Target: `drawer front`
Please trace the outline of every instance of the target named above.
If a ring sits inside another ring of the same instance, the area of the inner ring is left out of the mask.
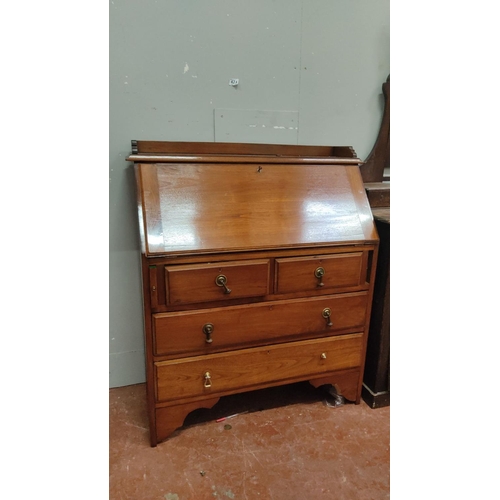
[[[224,262],[213,264],[165,266],[165,274],[167,290],[167,304],[170,305],[217,301],[239,298],[262,296],[269,294],[269,268],[270,264],[269,259],[250,261]]]
[[[224,354],[217,354],[156,363],[157,401],[166,401],[217,394],[256,387],[260,385],[275,382],[306,380],[310,377],[344,369],[359,367],[362,359],[363,334],[353,334],[336,337],[331,337],[320,340],[303,341],[271,346],[235,351]]]
[[[363,330],[365,322],[368,295],[366,291],[346,294],[298,299],[292,299],[255,304],[224,307],[199,310],[157,314],[153,315],[154,345],[156,355],[174,355],[194,353],[205,353],[245,345],[268,343],[288,337],[307,334],[325,336],[335,332],[350,332]]]
[[[363,264],[363,251],[342,254],[297,258],[288,258],[276,259],[276,293],[308,292],[322,290],[330,290],[361,285],[364,281],[362,272]]]

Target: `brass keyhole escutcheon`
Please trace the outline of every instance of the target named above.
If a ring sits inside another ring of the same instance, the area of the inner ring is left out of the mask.
[[[210,323],[206,323],[202,328],[203,333],[206,335],[205,343],[211,343],[213,342],[213,338],[212,340],[211,336],[214,330],[214,325]]]
[[[227,287],[227,278],[225,275],[221,274],[216,277],[215,282],[217,286],[225,288],[224,289],[224,293],[226,294],[230,294],[232,290]]]
[[[204,386],[205,388],[209,388],[212,387],[212,384],[210,372],[206,371],[204,375]]]
[[[330,328],[333,324],[331,320],[331,310],[330,308],[326,308],[322,311],[322,315],[327,321],[326,325]]]
[[[324,274],[325,276],[325,271],[323,267],[318,267],[314,272],[315,277],[319,280],[318,284],[317,285],[318,287],[322,287],[324,286],[323,279]]]

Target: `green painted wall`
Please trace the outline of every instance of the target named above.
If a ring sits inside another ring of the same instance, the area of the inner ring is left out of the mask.
[[[132,168],[125,160],[130,151],[130,140],[225,141],[333,145],[351,145],[363,160],[369,154],[377,135],[383,108],[382,84],[389,74],[389,0],[144,0],[111,0],[110,5],[110,86],[109,249],[110,388],[144,382],[145,376],[140,259]],[[231,78],[239,78],[238,87],[228,85]]]

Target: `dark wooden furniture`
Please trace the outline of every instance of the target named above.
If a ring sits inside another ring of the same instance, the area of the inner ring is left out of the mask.
[[[367,349],[367,357],[364,375],[362,396],[366,403],[373,408],[383,407],[390,404],[390,183],[385,173],[390,167],[390,77],[381,87],[385,98],[385,106],[382,121],[377,139],[368,158],[360,167],[361,173],[376,225],[380,238],[380,246],[370,326],[370,331]]]
[[[351,147],[332,147],[133,141],[129,160],[134,162],[137,184],[139,224],[141,238],[148,397],[151,445],[155,446],[182,425],[189,412],[202,407],[212,408],[221,396],[306,380],[316,387],[332,383],[346,399],[360,403],[363,373],[379,241],[359,170],[359,161]]]
[[[390,405],[390,217],[389,208],[380,208],[372,208],[380,240],[379,252],[372,310],[363,385],[362,396],[365,402],[372,408],[384,407]]]
[[[369,155],[360,167],[362,178],[365,183],[379,183],[388,179],[384,177],[384,170],[390,169],[390,75],[382,86],[384,98],[384,109],[382,119],[377,138]]]

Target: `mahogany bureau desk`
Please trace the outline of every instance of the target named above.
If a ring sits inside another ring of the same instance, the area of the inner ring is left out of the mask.
[[[315,387],[331,383],[345,398],[359,404],[361,391],[379,240],[359,169],[360,161],[351,147],[295,146],[247,144],[132,141],[132,153],[127,160],[134,162],[137,184],[139,228],[141,236],[147,387],[151,446],[155,446],[179,427],[190,412],[201,407],[211,408],[222,396],[307,380]]]

